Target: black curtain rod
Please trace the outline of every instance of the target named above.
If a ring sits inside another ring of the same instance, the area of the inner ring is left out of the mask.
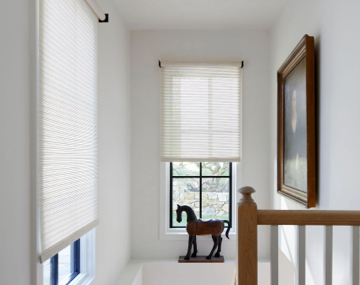
[[[241,68],[245,67],[244,66],[244,61],[241,61]],[[161,69],[162,65],[161,67],[161,62],[159,59],[158,64]]]

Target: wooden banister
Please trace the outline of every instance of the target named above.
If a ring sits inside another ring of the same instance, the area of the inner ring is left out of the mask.
[[[352,226],[356,226],[360,225],[360,211],[341,211],[319,210],[310,210],[306,211],[300,210],[257,210],[257,221],[258,225],[321,225]]]
[[[347,211],[301,210],[258,210],[256,204],[250,195],[256,191],[252,188],[247,186],[238,189],[242,196],[238,204],[238,285],[257,285],[257,225],[270,225],[276,227],[271,229],[276,237],[277,225],[296,225],[300,226],[313,225],[336,226],[360,226],[360,211]],[[354,229],[354,242],[354,249],[359,248],[359,228]],[[277,266],[274,266],[273,273],[272,284],[277,284]],[[355,267],[359,265],[359,252],[353,256]],[[300,227],[303,233],[302,236],[304,246],[305,244],[305,227]],[[354,272],[353,280],[359,280],[359,275]],[[305,246],[300,250],[304,252],[303,262],[305,265]],[[302,277],[305,280],[305,268]],[[277,251],[271,254],[276,257]],[[330,230],[332,234],[332,226],[326,230]],[[331,245],[329,242],[329,247],[333,245],[331,240]],[[332,280],[330,275],[329,280]]]

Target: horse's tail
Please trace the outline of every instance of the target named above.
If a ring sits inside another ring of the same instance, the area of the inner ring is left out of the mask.
[[[223,220],[223,222],[228,224],[228,228],[225,234],[225,235],[229,240],[229,236],[228,235],[231,228],[231,225],[229,221],[225,220]]]

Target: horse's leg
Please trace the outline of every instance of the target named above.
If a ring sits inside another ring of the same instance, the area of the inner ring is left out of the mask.
[[[191,249],[193,242],[193,241],[196,236],[189,236],[188,246],[188,250],[186,256],[184,258],[185,260],[189,260],[190,258]]]
[[[191,257],[196,257],[198,251],[197,250],[197,246],[196,235],[195,235],[193,240],[194,250],[193,255],[192,253]]]
[[[216,254],[215,253],[215,257],[220,257],[221,247],[222,242],[222,238],[221,235],[217,237],[218,239],[218,250]]]
[[[212,237],[214,244],[214,245],[210,253],[206,258],[207,259],[211,259],[211,258],[213,254],[216,249],[218,242],[218,240],[216,236],[212,236]]]

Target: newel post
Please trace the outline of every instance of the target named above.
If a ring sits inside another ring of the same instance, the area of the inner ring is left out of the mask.
[[[255,191],[252,187],[246,186],[239,189],[238,192],[242,194],[242,196],[238,204],[238,285],[257,285],[257,206],[251,196]]]

